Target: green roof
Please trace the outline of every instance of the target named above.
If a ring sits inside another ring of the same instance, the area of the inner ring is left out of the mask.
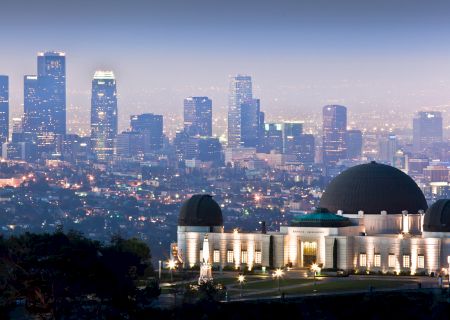
[[[323,212],[314,212],[307,214],[299,215],[295,216],[292,221],[292,225],[296,226],[307,227],[341,227],[350,225],[350,220],[347,218],[333,213]]]

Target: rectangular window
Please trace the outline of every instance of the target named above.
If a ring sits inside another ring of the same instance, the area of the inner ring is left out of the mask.
[[[246,251],[242,251],[241,254],[241,262],[244,263],[248,263],[248,252]]]
[[[215,263],[219,263],[220,261],[220,251],[218,250],[214,250],[213,253],[213,262]]]
[[[425,268],[425,260],[424,255],[418,255],[417,266],[419,268]]]
[[[379,254],[375,254],[374,257],[374,267],[381,267],[381,255]]]
[[[203,250],[200,250],[200,259],[199,257],[201,263],[203,260]]]
[[[410,268],[410,256],[408,255],[403,255],[403,267],[406,268]]]
[[[391,268],[395,268],[396,266],[396,258],[394,254],[389,254],[388,261],[388,267]]]
[[[255,254],[255,263],[257,264],[261,264],[262,262],[262,256],[261,251],[256,251]]]
[[[233,250],[228,250],[227,253],[227,263],[233,263],[234,261],[234,254]]]
[[[367,255],[365,253],[361,253],[360,256],[360,266],[362,267],[366,267],[367,265]]]

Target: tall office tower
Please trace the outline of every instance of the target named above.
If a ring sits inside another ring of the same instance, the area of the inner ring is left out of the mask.
[[[398,149],[397,140],[396,136],[394,135],[391,135],[380,138],[379,143],[379,148],[378,159],[383,162],[385,162],[391,165],[394,165],[394,158]]]
[[[12,118],[12,133],[23,133],[23,122],[22,118],[18,117],[14,118]]]
[[[260,99],[252,99],[246,101],[241,104],[241,131],[240,142],[242,147],[248,147],[259,148],[261,144],[262,138],[260,135],[261,133],[261,127],[260,123],[261,119],[260,104]]]
[[[299,150],[300,141],[303,131],[303,123],[297,122],[286,122],[282,124],[283,136],[283,153],[288,154],[297,154]]]
[[[261,111],[259,113],[259,134],[258,132],[259,140],[259,146],[257,149],[258,152],[264,152],[265,134],[265,113]]]
[[[145,143],[144,134],[142,133],[129,131],[125,131],[117,135],[115,147],[115,155],[126,158],[134,158],[139,160],[143,160],[145,152],[144,147]]]
[[[181,131],[177,131],[173,143],[175,150],[176,157],[178,162],[182,162],[186,160],[186,156],[188,149],[187,144],[188,146],[190,138],[189,136],[184,129]]]
[[[0,75],[0,145],[3,143],[8,141],[9,133],[9,82],[7,76]]]
[[[91,112],[91,138],[92,150],[97,160],[104,161],[110,160],[113,154],[114,146],[114,139],[116,138],[118,127],[118,114],[117,101],[116,80],[113,71],[96,71],[93,78],[92,83]]]
[[[241,105],[246,102],[250,101],[253,97],[252,92],[252,81],[250,76],[244,75],[238,75],[230,78],[229,100],[228,105],[228,146],[233,148],[238,147],[242,145],[241,136],[241,126],[242,122],[241,117]]]
[[[212,100],[207,97],[189,97],[184,100],[184,128],[187,133],[191,136],[212,136]]]
[[[300,142],[297,157],[298,160],[303,163],[313,164],[315,159],[315,140],[314,135],[310,134],[302,134],[300,137]]]
[[[39,98],[39,94],[38,77],[35,75],[25,75],[24,78],[24,112],[23,131],[29,134],[33,133],[44,132],[45,118],[42,114],[42,110],[40,104]]]
[[[274,151],[278,153],[282,153],[283,151],[283,125],[280,123],[266,123],[265,126],[264,142],[264,146],[263,151],[267,153]]]
[[[37,59],[38,95],[40,104],[40,113],[43,118],[41,122],[43,123],[45,132],[63,135],[66,133],[66,69],[65,52],[39,52]]]
[[[87,162],[90,152],[89,148],[90,144],[89,137],[81,137],[75,134],[66,134],[62,143],[62,159],[69,162],[74,163]]]
[[[323,163],[327,166],[333,166],[340,160],[346,158],[347,148],[346,149],[347,119],[347,111],[346,107],[338,105],[328,105],[323,108],[323,144],[322,148],[323,158]]]
[[[211,162],[215,164],[215,165],[219,165],[223,164],[222,146],[218,138],[213,138],[209,137],[207,138],[202,138],[198,139],[198,159],[205,162]]]
[[[144,134],[144,153],[149,153],[153,152],[158,151],[163,148],[163,116],[150,113],[130,116],[131,131]]]
[[[363,143],[362,132],[359,130],[348,130],[347,133],[346,141],[347,149],[347,158],[349,159],[358,160],[361,158],[362,152]]]
[[[419,153],[424,152],[428,148],[429,148],[435,143],[442,142],[443,138],[443,124],[441,112],[435,112],[431,111],[429,112],[418,112],[413,120],[413,146],[414,152]]]

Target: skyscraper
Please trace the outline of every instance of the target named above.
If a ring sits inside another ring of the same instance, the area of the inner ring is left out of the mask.
[[[283,138],[283,153],[288,154],[297,154],[300,141],[303,131],[303,123],[297,122],[286,122],[282,124]]]
[[[314,135],[310,134],[302,134],[300,138],[299,153],[298,151],[297,157],[300,162],[305,163],[313,164],[315,159],[315,140]]]
[[[350,159],[357,160],[361,159],[363,142],[362,133],[360,130],[348,130],[347,133],[347,139],[346,143],[347,147],[347,158]]]
[[[347,126],[347,111],[346,107],[338,105],[328,105],[323,108],[323,162],[326,166],[335,165],[340,160],[346,158],[347,150],[346,144]]]
[[[261,130],[260,129],[260,122],[261,118],[260,111],[260,99],[251,99],[242,103],[240,107],[241,111],[241,123],[240,146],[246,147],[259,148],[261,144],[262,137],[260,137]]]
[[[149,153],[153,152],[158,151],[163,147],[163,116],[150,113],[130,116],[130,120],[131,130],[133,132],[139,133],[144,135],[144,153]]]
[[[24,112],[23,131],[26,133],[34,133],[43,132],[44,130],[43,126],[45,125],[45,117],[41,114],[41,110],[39,100],[39,94],[38,77],[35,75],[25,75],[24,78]]]
[[[389,136],[381,137],[379,140],[379,146],[378,159],[389,164],[393,165],[394,163],[394,158],[398,149],[397,141],[397,137],[394,135],[387,135]]]
[[[8,141],[9,133],[9,82],[7,76],[0,75],[0,145],[3,143]]]
[[[102,161],[110,160],[113,154],[114,146],[114,140],[116,137],[118,129],[118,116],[117,101],[116,80],[113,71],[96,71],[93,78],[92,83],[91,114],[91,136],[92,150],[97,160]]]
[[[274,151],[278,153],[283,153],[283,123],[265,123],[264,142],[263,141],[264,146],[263,151],[267,153]]]
[[[44,124],[43,130],[48,133],[53,133],[63,135],[66,133],[66,71],[65,52],[52,52],[42,52],[38,53],[37,62],[38,94],[40,105],[40,113],[44,121],[40,121]]]
[[[443,125],[442,116],[440,112],[435,112],[432,111],[428,112],[418,112],[413,120],[413,146],[414,152],[419,153],[424,152],[426,148],[430,148],[434,143],[442,142],[443,136]]]
[[[189,97],[184,100],[184,128],[187,133],[191,136],[212,136],[212,100],[207,97]]]
[[[241,114],[241,105],[246,102],[250,101],[253,97],[252,92],[252,81],[250,76],[244,75],[238,75],[230,78],[230,88],[229,92],[228,113],[228,147],[238,147],[242,145],[241,136],[242,125]]]

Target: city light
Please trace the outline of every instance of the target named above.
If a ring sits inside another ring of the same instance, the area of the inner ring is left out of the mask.
[[[167,267],[169,268],[170,272],[171,282],[173,282],[173,270],[176,268],[177,264],[175,260],[171,259],[167,262]]]
[[[311,266],[311,270],[313,271],[314,281],[314,285],[316,285],[316,275],[319,274],[320,274],[321,270],[320,266],[316,263],[313,263]]]
[[[277,268],[273,274],[272,276],[276,279],[277,279],[278,287],[278,291],[281,295],[280,280],[283,277],[284,273],[282,269],[278,268]]]
[[[208,1],[171,1],[57,1],[11,1],[1,7],[3,30],[0,57],[0,242],[7,264],[0,297],[9,314],[37,318],[41,312],[59,318],[106,318],[110,315],[179,315],[198,319],[207,318],[215,303],[232,318],[252,317],[247,301],[267,318],[283,316],[283,302],[260,308],[258,300],[313,295],[307,299],[320,301],[320,295],[345,294],[329,303],[310,303],[317,315],[335,315],[340,306],[351,320],[356,317],[382,318],[388,310],[392,317],[428,318],[430,310],[448,300],[448,291],[433,288],[450,284],[450,74],[449,45],[445,40],[450,33],[450,2],[437,5],[422,1],[368,1],[295,1]],[[390,291],[383,310],[364,292],[373,285],[379,293]],[[430,290],[434,292],[418,306],[416,297]],[[363,299],[345,297],[356,288]],[[57,284],[51,275],[65,275]],[[401,308],[396,307],[396,295],[401,295]],[[364,303],[363,314],[357,301]]]
[[[240,285],[240,297],[244,296],[243,295],[243,285],[245,281],[245,276],[242,274],[241,273],[238,277],[238,281]]]

